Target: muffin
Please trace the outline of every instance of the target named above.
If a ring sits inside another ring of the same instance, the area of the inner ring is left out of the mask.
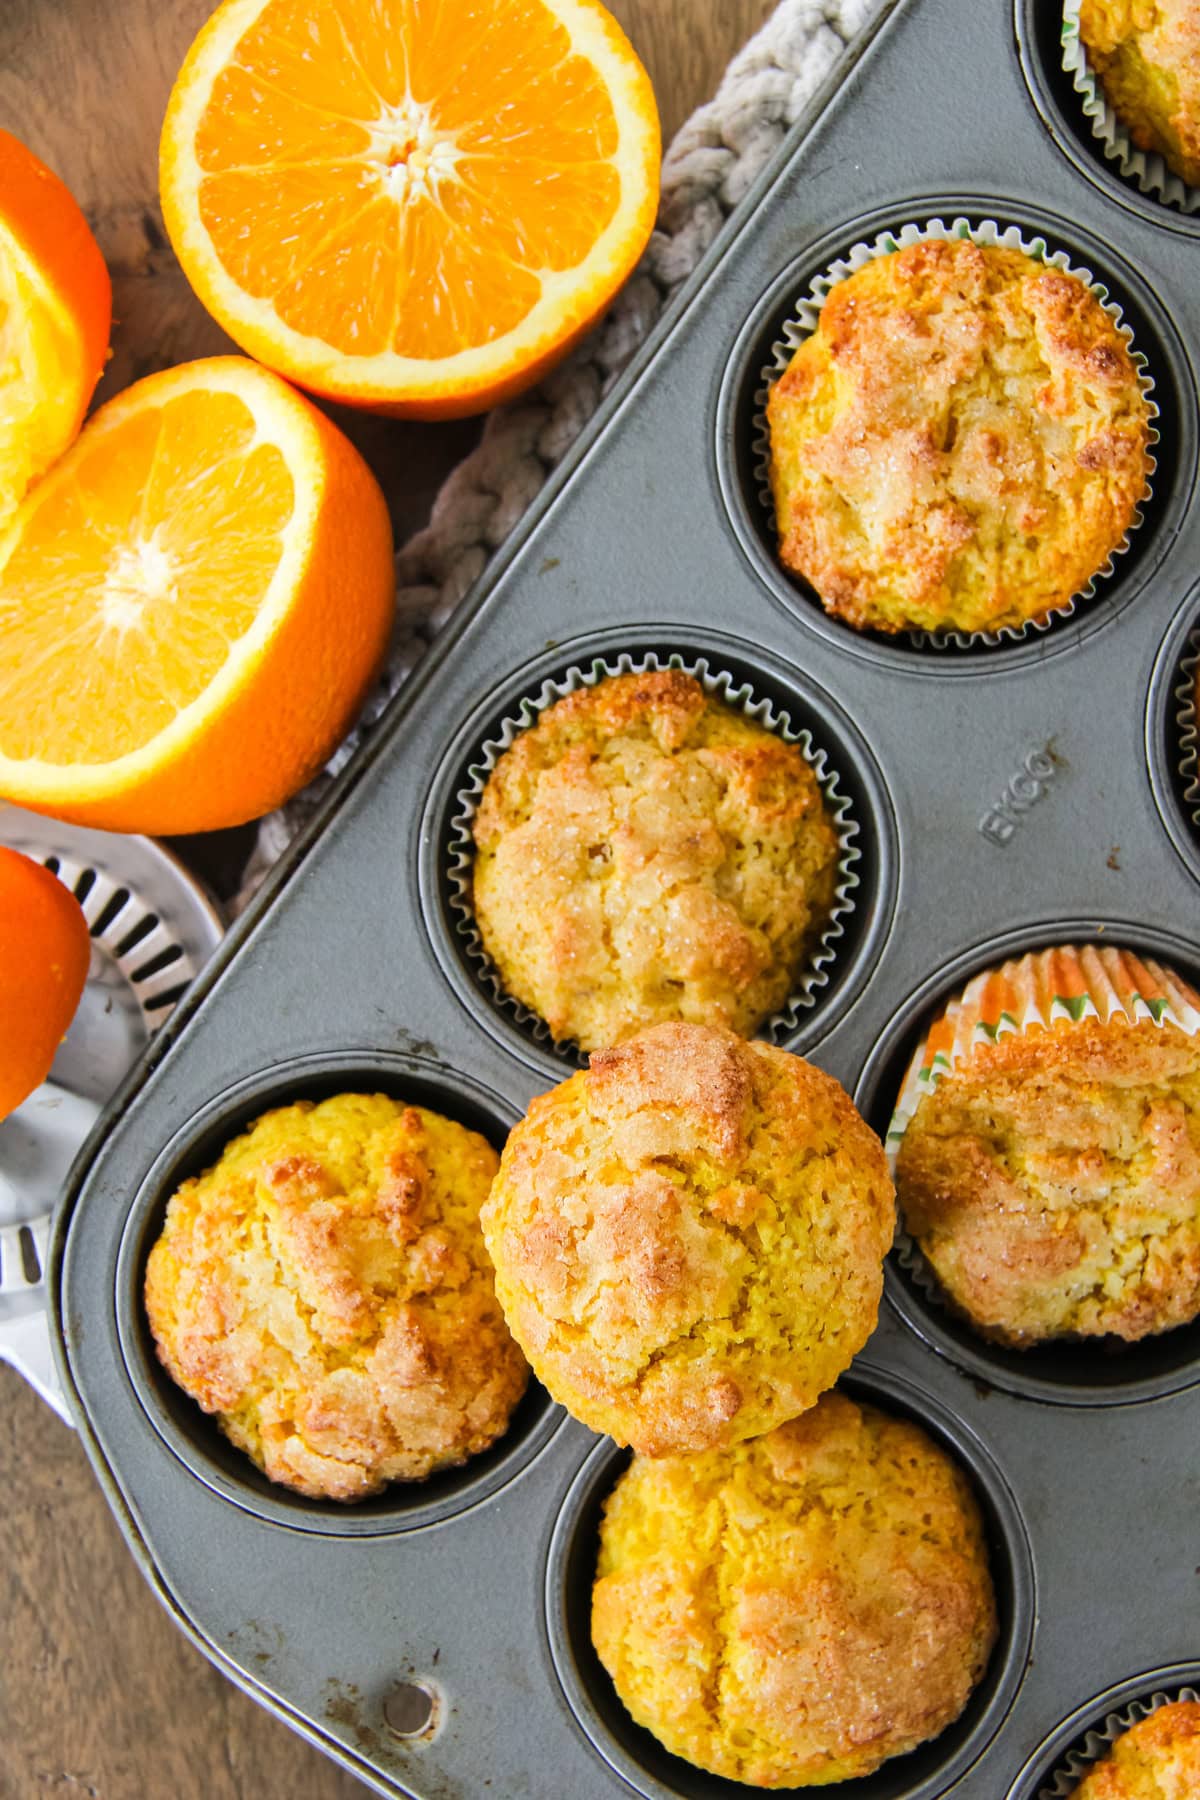
[[[1109,1755],[1091,1769],[1074,1793],[1074,1800],[1193,1800],[1200,1792],[1200,1702],[1180,1701],[1162,1706],[1117,1738]]]
[[[732,1028],[747,1036],[787,1001],[830,918],[840,845],[817,779],[799,749],[710,694],[691,675],[671,670],[613,676],[569,694],[545,710],[498,760],[483,792],[475,820],[474,910],[482,941],[509,993],[546,1021],[556,1040],[573,1040],[586,1050],[609,1047],[643,1026],[675,1019]]]
[[[1107,99],[1137,148],[1161,155],[1169,167],[1187,183],[1200,188],[1200,0],[1080,0],[1079,30],[1090,68],[1098,78]]]
[[[503,1433],[527,1382],[527,1366],[504,1325],[477,1219],[499,1160],[482,1136],[431,1112],[379,1095],[345,1094],[314,1104],[304,1101],[268,1112],[225,1148],[213,1166],[175,1192],[146,1268],[145,1305],[160,1358],[172,1377],[272,1480],[309,1497],[351,1502],[381,1490],[388,1481],[417,1481],[485,1449]]]
[[[537,1099],[510,1137],[481,1220],[508,1326],[551,1393],[584,1423],[650,1455],[705,1449],[754,1437],[807,1409],[837,1378],[873,1330],[894,1222],[893,1195],[881,1146],[836,1081],[796,1056],[713,1028],[677,1023],[656,1026],[591,1059],[590,1067]]]
[[[915,1056],[900,1116],[890,1136],[902,1220],[954,1304],[985,1334],[1016,1348],[1064,1337],[1116,1336],[1131,1341],[1185,1323],[1200,1314],[1200,1036],[1200,997],[1170,971],[1116,947],[1067,947],[1026,957],[976,977],[949,1006]]]
[[[856,627],[894,633],[908,630],[986,632],[1043,620],[1082,591],[1123,542],[1148,486],[1149,409],[1128,344],[1101,303],[1078,277],[1004,246],[929,239],[869,261],[830,290],[815,330],[799,347],[767,399],[771,481],[782,564],[812,585],[826,610]]]
[[[951,1460],[915,1425],[830,1393],[811,1412],[749,1443],[686,1457],[634,1460],[604,1508],[592,1614],[592,1642],[624,1705],[669,1751],[714,1774],[763,1788],[820,1785],[866,1774],[939,1733],[959,1715],[984,1671],[998,1631],[980,1512],[968,1483]]]

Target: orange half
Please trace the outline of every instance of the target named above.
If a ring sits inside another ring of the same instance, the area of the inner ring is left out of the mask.
[[[76,435],[106,360],[111,319],[111,286],[104,260],[79,208],[65,185],[20,140],[0,129],[0,528],[30,485],[58,457]]]
[[[160,180],[165,221],[180,262],[202,301],[238,343],[269,366],[323,395],[410,417],[454,416],[484,409],[530,384],[592,324],[637,260],[652,228],[657,204],[660,136],[650,81],[622,31],[596,0],[224,0],[192,45],[171,96],[161,137]]]
[[[345,731],[385,651],[394,605],[392,542],[386,504],[373,475],[342,433],[286,382],[245,358],[203,360],[145,378],[104,406],[21,506],[0,548],[0,795],[26,807],[107,829],[167,834],[243,823],[277,805],[315,773]]]

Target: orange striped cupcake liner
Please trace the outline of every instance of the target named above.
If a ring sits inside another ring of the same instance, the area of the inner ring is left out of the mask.
[[[904,1078],[884,1145],[894,1172],[899,1145],[922,1099],[981,1044],[993,1044],[1006,1035],[1080,1024],[1090,1018],[1175,1026],[1189,1035],[1200,1035],[1200,995],[1169,967],[1113,945],[1059,946],[1020,957],[976,976],[946,1006],[917,1047]]]

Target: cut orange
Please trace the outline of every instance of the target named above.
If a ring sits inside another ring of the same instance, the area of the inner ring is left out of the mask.
[[[245,358],[200,361],[148,377],[104,406],[24,502],[0,548],[0,795],[27,807],[107,829],[170,833],[209,829],[246,821],[280,803],[316,771],[345,730],[384,654],[395,600],[391,529],[379,485],[346,438],[286,382]]]
[[[59,1045],[74,1016],[87,976],[90,958],[90,934],[79,902],[46,868],[15,850],[0,846],[0,1120],[17,1107],[46,1078]]]
[[[15,137],[0,129],[0,528],[29,486],[75,438],[106,359],[111,321],[111,286],[104,260],[77,204],[63,183]]]
[[[621,29],[597,0],[224,0],[198,35],[174,86],[161,136],[160,177],[164,217],[180,262],[202,301],[239,344],[271,367],[323,395],[400,415],[433,418],[480,411],[528,386],[589,327],[634,265],[651,231],[657,204],[660,136],[650,81]]]

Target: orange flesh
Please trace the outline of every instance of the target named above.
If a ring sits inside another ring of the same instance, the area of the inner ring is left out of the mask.
[[[515,328],[542,297],[543,277],[581,264],[618,209],[621,179],[611,162],[620,138],[612,104],[596,67],[571,51],[568,32],[540,0],[520,0],[501,9],[441,6],[434,0],[340,0],[315,12],[308,0],[273,0],[239,42],[234,60],[218,77],[196,134],[200,212],[219,260],[243,291],[270,304],[285,324],[348,355],[441,359],[501,337]]]
[[[235,644],[253,624],[282,553],[281,536],[294,507],[294,479],[278,446],[254,441],[257,429],[250,410],[236,394],[196,391],[147,409],[100,438],[76,464],[74,478],[34,494],[0,586],[0,634],[6,650],[0,670],[0,714],[6,719],[5,755],[87,765],[111,761],[147,743],[208,687]]]

